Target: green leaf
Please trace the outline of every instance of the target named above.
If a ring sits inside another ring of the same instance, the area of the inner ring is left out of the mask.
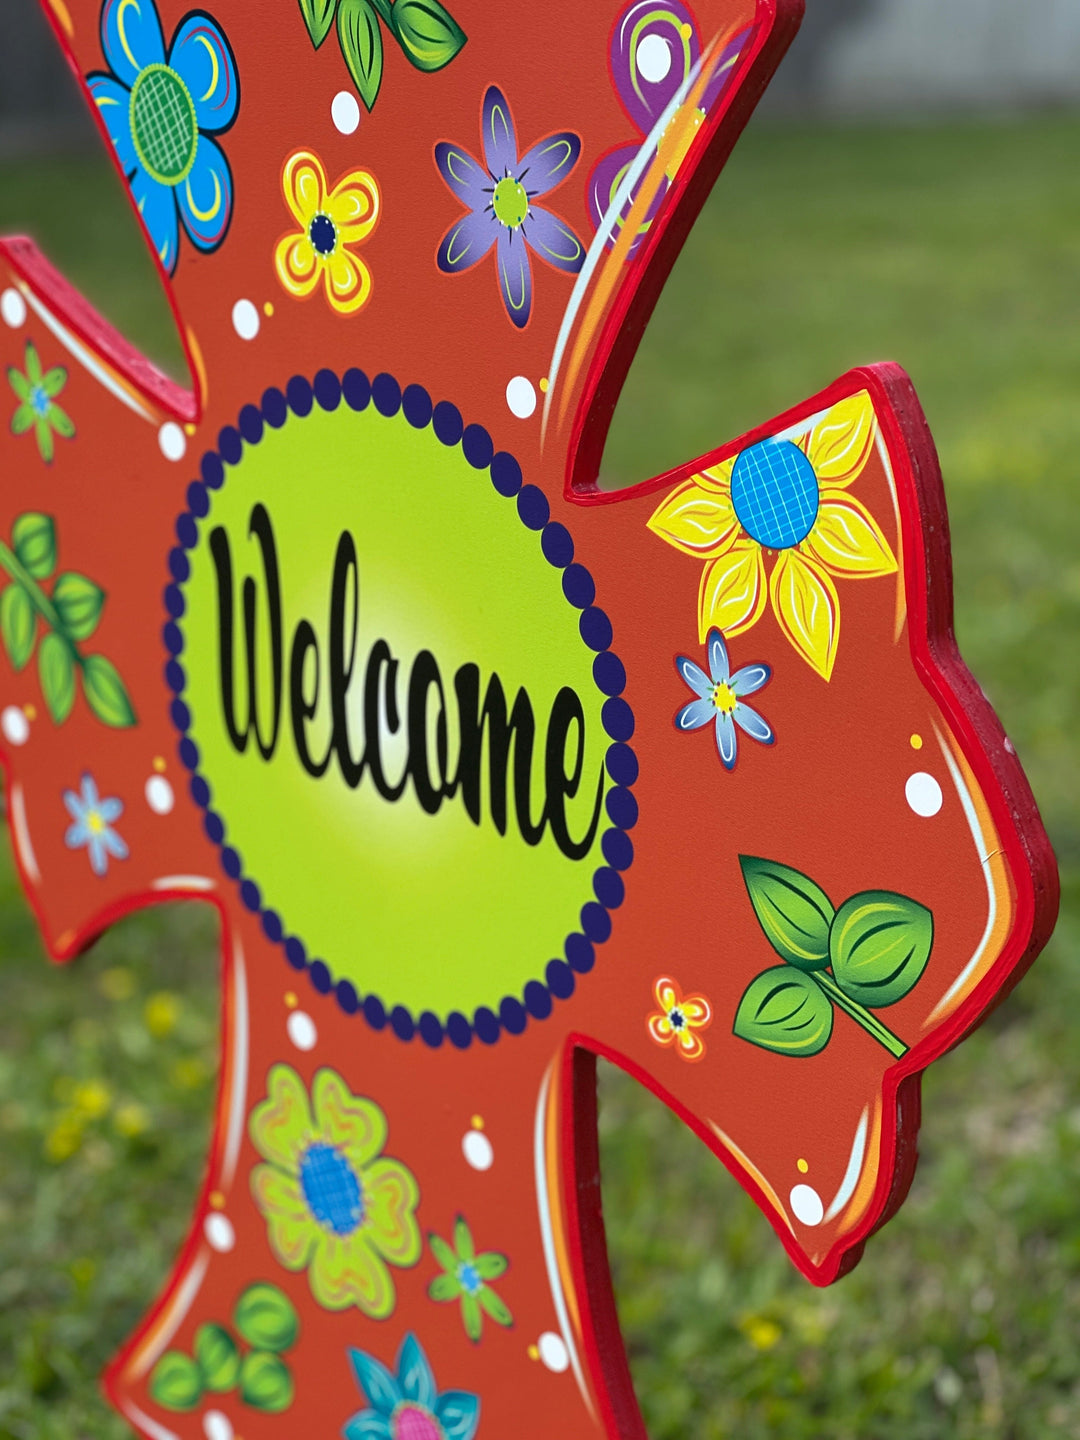
[[[873,1010],[893,1005],[910,993],[924,973],[933,946],[934,926],[932,913],[920,903],[899,894],[877,891],[854,896],[841,907],[834,920],[830,938],[830,956],[835,980],[846,996]]]
[[[85,576],[70,572],[61,575],[56,581],[51,598],[69,635],[75,640],[85,640],[93,634],[99,623],[105,599],[105,592]]]
[[[320,47],[329,31],[334,15],[337,0],[299,0],[300,9],[311,40],[316,49]]]
[[[57,556],[55,524],[51,516],[34,512],[28,512],[19,516],[14,523],[12,533],[12,545],[17,558],[30,575],[36,580],[48,579],[55,569]]]
[[[260,1351],[252,1351],[244,1357],[241,1368],[240,1381],[241,1398],[245,1404],[268,1413],[279,1413],[291,1406],[294,1396],[294,1384],[288,1368],[276,1354]]]
[[[65,722],[70,713],[75,699],[75,685],[74,662],[69,647],[61,637],[53,632],[44,635],[38,650],[38,665],[39,679],[44,699],[52,718],[57,725]]]
[[[37,619],[33,604],[20,584],[13,582],[0,594],[0,634],[12,665],[16,671],[22,670],[32,655],[36,637]]]
[[[111,662],[101,655],[92,655],[86,658],[83,668],[83,686],[87,701],[96,717],[105,724],[114,728],[126,728],[136,724],[136,717],[127,691],[115,667]]]
[[[757,977],[748,988],[738,1009],[733,1032],[743,1040],[775,1053],[799,1057],[810,1057],[823,1051],[831,1038],[834,1016],[832,1004],[810,975],[796,969],[777,967]]]
[[[383,62],[382,36],[377,14],[368,0],[341,0],[337,14],[337,27],[341,51],[361,99],[369,112],[373,108],[381,85]]]
[[[390,21],[394,34],[407,58],[418,69],[425,72],[438,71],[452,61],[466,43],[466,35],[446,9],[436,0],[396,0],[390,11]]]
[[[150,1394],[158,1405],[173,1411],[189,1411],[195,1408],[201,1400],[203,1389],[199,1369],[191,1358],[177,1351],[168,1351],[159,1360],[152,1371],[149,1384]]]
[[[289,1349],[295,1343],[299,1333],[299,1317],[289,1298],[279,1288],[261,1281],[245,1289],[234,1310],[234,1323],[238,1332],[255,1349],[277,1352]]]
[[[780,863],[742,855],[740,861],[745,884],[759,922],[771,946],[787,963],[805,971],[825,969],[829,963],[829,935],[835,909],[822,889],[805,875]]]
[[[194,1337],[193,1352],[204,1386],[210,1392],[221,1393],[234,1389],[238,1383],[240,1372],[240,1355],[236,1344],[231,1335],[220,1324],[206,1323],[199,1326]]]

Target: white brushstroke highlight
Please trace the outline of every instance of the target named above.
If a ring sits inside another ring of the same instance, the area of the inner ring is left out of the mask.
[[[847,1169],[842,1183],[824,1217],[826,1223],[832,1222],[845,1208],[853,1196],[861,1174],[865,1157],[869,1117],[869,1109],[865,1108],[863,1112],[855,1137]]]

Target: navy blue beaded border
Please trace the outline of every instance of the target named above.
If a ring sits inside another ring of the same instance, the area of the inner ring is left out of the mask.
[[[340,378],[330,369],[319,370],[312,383],[302,376],[291,377],[284,391],[268,388],[258,405],[243,406],[236,425],[221,429],[217,447],[202,456],[200,477],[187,488],[187,507],[176,520],[177,545],[168,556],[171,579],[163,594],[168,620],[162,633],[168,656],[164,677],[172,694],[171,719],[180,734],[179,757],[191,774],[190,794],[204,813],[204,831],[219,850],[223,871],[238,884],[244,906],[260,916],[265,936],[283,948],[288,963],[297,971],[306,970],[316,992],[333,995],[346,1014],[361,1012],[375,1031],[389,1026],[403,1042],[418,1034],[429,1047],[438,1048],[446,1037],[458,1050],[470,1047],[474,1034],[483,1044],[494,1045],[503,1029],[513,1035],[523,1033],[530,1017],[541,1021],[552,1014],[554,1000],[569,1000],[580,976],[589,973],[595,965],[595,947],[610,938],[613,912],[624,902],[624,875],[634,860],[630,831],[638,820],[638,805],[632,790],[640,769],[630,742],[636,725],[633,711],[623,696],[626,680],[624,665],[611,648],[614,633],[608,615],[595,605],[595,584],[587,568],[574,561],[574,541],[565,526],[550,519],[549,503],[539,487],[524,484],[520,465],[508,452],[496,452],[488,431],[478,424],[464,425],[459,409],[447,400],[433,405],[427,391],[415,384],[402,391],[394,377],[384,372],[371,379],[354,367]],[[191,574],[187,553],[198,545],[199,523],[210,513],[210,493],[225,484],[224,464],[238,465],[245,445],[258,445],[266,428],[281,429],[290,413],[304,419],[316,405],[332,412],[344,401],[352,411],[363,412],[371,402],[386,419],[401,412],[416,430],[431,425],[437,439],[450,449],[459,445],[472,468],[488,471],[496,492],[515,501],[520,522],[539,535],[543,557],[562,574],[562,589],[567,602],[580,611],[579,628],[582,640],[594,653],[593,678],[603,696],[602,722],[610,740],[605,764],[612,783],[605,800],[610,825],[600,840],[605,863],[593,875],[594,900],[582,906],[579,930],[567,936],[563,956],[547,963],[544,981],[529,980],[520,997],[504,997],[496,1013],[485,1005],[470,1019],[455,1010],[444,1023],[429,1010],[415,1018],[404,1005],[388,1011],[375,993],[361,998],[349,980],[334,981],[324,960],[309,958],[300,938],[286,934],[279,914],[263,905],[258,885],[244,874],[239,851],[227,844],[224,819],[211,808],[211,787],[199,771],[199,749],[189,734],[192,716],[182,696],[187,679],[180,659],[185,641],[179,623],[187,606],[182,588]]]

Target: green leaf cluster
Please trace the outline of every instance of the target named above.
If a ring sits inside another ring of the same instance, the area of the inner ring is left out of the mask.
[[[925,971],[933,947],[934,925],[931,911],[911,898],[885,891],[857,893],[836,910],[823,890],[806,875],[777,862],[747,856],[739,857],[747,892],[765,936],[784,964],[758,975],[742,997],[733,1028],[738,1037],[774,1053],[810,1058],[824,1050],[832,1037],[836,1009],[841,1009],[898,1059],[908,1048],[871,1013],[896,1004],[913,991]]]
[[[9,545],[0,540],[0,567],[11,579],[0,593],[0,638],[15,671],[24,669],[37,651],[38,677],[45,703],[54,722],[62,725],[73,709],[79,679],[89,707],[101,722],[116,729],[133,726],[137,719],[126,688],[114,664],[101,654],[84,655],[78,647],[98,630],[106,593],[85,575],[65,571],[54,578],[58,557],[55,521],[48,515],[28,511],[15,520]]]
[[[383,25],[414,68],[429,74],[446,67],[460,51],[468,38],[440,0],[299,0],[301,13],[313,45],[319,49],[328,34],[335,17],[339,47],[359,95],[369,113],[373,109],[381,86],[383,73]]]
[[[195,1331],[191,1356],[175,1349],[163,1354],[150,1376],[150,1394],[161,1407],[180,1412],[193,1410],[207,1393],[219,1394],[238,1390],[242,1402],[254,1409],[275,1415],[288,1409],[295,1396],[294,1380],[281,1354],[295,1344],[299,1334],[299,1316],[285,1293],[267,1282],[258,1282],[245,1289],[234,1308],[233,1325],[238,1335],[250,1348],[245,1351],[227,1327],[206,1322]]]

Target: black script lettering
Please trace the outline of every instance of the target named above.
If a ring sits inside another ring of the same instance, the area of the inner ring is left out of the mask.
[[[553,836],[560,850],[571,859],[583,859],[592,847],[598,827],[603,799],[604,773],[602,767],[598,779],[596,799],[590,823],[585,836],[575,843],[569,832],[565,806],[565,799],[577,796],[582,776],[585,747],[585,719],[580,699],[571,688],[563,686],[553,703],[548,726],[545,757],[545,780],[547,813]],[[572,726],[576,728],[577,742],[573,772],[568,776],[565,771],[566,743]]]
[[[365,673],[364,706],[366,746],[364,760],[376,789],[382,798],[392,802],[397,801],[404,792],[410,772],[408,759],[399,783],[392,786],[385,776],[382,759],[380,741],[383,730],[380,716],[385,715],[387,733],[395,734],[399,731],[401,721],[397,703],[397,675],[399,662],[393,656],[385,640],[380,639],[372,646]],[[381,691],[381,676],[385,669],[385,700]]]
[[[272,721],[268,740],[264,738],[259,719],[256,632],[256,585],[252,577],[246,577],[242,588],[246,652],[247,714],[242,730],[236,720],[234,676],[234,634],[232,566],[228,536],[223,527],[217,525],[211,533],[209,542],[217,576],[219,631],[219,676],[223,713],[231,742],[240,754],[245,751],[250,733],[254,730],[256,743],[264,759],[270,759],[276,747],[280,724],[283,676],[282,629],[280,587],[276,548],[272,525],[265,507],[258,503],[251,512],[248,535],[258,537],[262,556],[271,644]]]
[[[481,708],[479,700],[480,675],[476,664],[463,665],[454,676],[460,716],[460,756],[456,782],[461,785],[463,803],[474,824],[480,824],[484,732],[487,728],[489,804],[493,822],[501,835],[507,834],[507,784],[512,740],[514,753],[514,801],[519,830],[528,845],[538,845],[548,820],[546,803],[536,824],[531,818],[531,780],[535,722],[531,703],[524,688],[519,689],[509,719],[502,685],[498,675],[491,676]]]

